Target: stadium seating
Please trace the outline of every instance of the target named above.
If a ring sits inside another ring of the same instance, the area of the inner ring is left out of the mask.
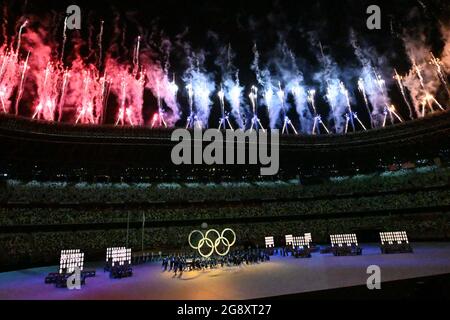
[[[105,247],[125,245],[127,235],[126,229],[128,217],[130,222],[129,245],[134,251],[141,250],[141,237],[142,217],[145,216],[144,246],[157,257],[159,251],[167,252],[187,246],[186,237],[193,228],[197,228],[204,222],[216,227],[231,226],[236,231],[240,245],[263,245],[260,241],[268,234],[298,234],[305,231],[312,232],[317,242],[327,243],[328,234],[354,232],[361,230],[407,230],[411,239],[444,239],[450,236],[450,205],[449,168],[426,167],[402,172],[340,178],[333,178],[329,182],[318,185],[302,186],[290,181],[271,183],[254,183],[201,185],[185,184],[176,189],[153,186],[118,185],[108,184],[86,184],[81,187],[68,184],[8,181],[2,185],[0,213],[0,244],[5,254],[0,257],[0,266],[35,265],[55,262],[60,250],[69,247],[80,247],[91,257],[103,257]],[[226,192],[232,200],[223,202],[221,194]],[[21,198],[24,193],[33,200],[27,203]],[[111,202],[99,203],[104,196]],[[154,199],[165,199],[165,202],[154,202]],[[268,197],[276,193],[278,199]],[[282,239],[275,239],[279,244]]]

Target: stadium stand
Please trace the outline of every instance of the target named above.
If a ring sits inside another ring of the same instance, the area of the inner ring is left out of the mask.
[[[0,155],[0,244],[5,254],[0,256],[2,270],[48,264],[58,259],[55,254],[68,247],[82,248],[86,255],[102,260],[105,247],[128,246],[139,256],[143,244],[146,251],[157,254],[161,250],[166,253],[186,247],[187,234],[205,222],[211,227],[221,228],[225,225],[234,229],[239,240],[236,247],[263,246],[261,242],[267,234],[275,235],[275,243],[282,243],[284,235],[311,232],[317,242],[327,243],[330,234],[356,233],[359,241],[379,241],[379,232],[386,230],[406,230],[411,240],[444,240],[450,237],[450,175],[448,155],[450,113],[445,112],[440,115],[376,130],[339,136],[283,136],[280,140],[281,169],[279,175],[263,180],[252,167],[223,168],[219,166],[204,166],[184,168],[174,166],[165,158],[172,145],[169,130],[149,130],[144,128],[76,126],[27,120],[4,115],[0,115],[0,146],[7,151]],[[145,238],[141,238],[143,216],[145,220]],[[131,152],[136,156],[126,158]],[[152,157],[159,152],[162,157]]]

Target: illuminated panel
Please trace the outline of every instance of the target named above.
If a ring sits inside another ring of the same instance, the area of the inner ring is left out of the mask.
[[[124,265],[126,261],[129,264],[131,264],[131,249],[128,249],[124,247],[120,247],[118,248],[112,248],[111,252],[112,264],[114,266],[120,265]]]
[[[274,240],[273,236],[269,236],[265,237],[265,242],[266,248],[273,248],[274,246]]]
[[[70,250],[61,250],[60,261],[59,273],[63,273],[65,271],[66,273],[70,273],[74,272],[75,268],[78,267],[81,271],[83,270],[84,262],[84,253],[80,252],[80,249],[72,249]]]
[[[348,246],[355,245],[357,246],[358,244],[356,234],[337,234],[335,235],[330,235],[331,243],[333,247],[338,246],[338,247],[342,247],[344,245]]]
[[[285,235],[285,241],[286,245],[292,245],[293,243],[293,235]]]
[[[297,237],[293,237],[293,246],[296,247],[305,247],[305,245],[308,249],[310,247],[310,243],[309,239],[303,236],[299,236]]]
[[[311,233],[306,233],[305,232],[304,237],[310,244],[312,241],[312,237]]]
[[[380,232],[380,236],[381,244],[384,245],[388,244],[391,245],[395,243],[400,244],[405,243],[409,243],[408,237],[407,236],[406,231],[398,231],[394,232]]]
[[[124,247],[109,247],[111,248],[107,248],[106,255],[106,261],[108,262],[110,258],[111,260],[113,256],[113,252],[114,252],[121,249],[127,249]]]

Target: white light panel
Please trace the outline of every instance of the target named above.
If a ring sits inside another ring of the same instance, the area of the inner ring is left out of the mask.
[[[68,274],[69,273],[75,272],[74,271],[77,266],[81,271],[83,270],[84,262],[84,253],[80,252],[80,249],[73,249],[69,250],[61,250],[60,261],[59,273],[61,273],[65,270]]]
[[[382,245],[391,244],[395,242],[398,244],[407,243],[409,243],[406,231],[398,231],[394,232],[380,232],[380,237]]]
[[[342,247],[345,243],[345,245],[350,246],[353,244],[357,246],[358,244],[356,234],[337,234],[335,235],[330,235],[331,243],[333,247],[337,246]]]
[[[293,241],[293,235],[285,235],[285,241],[286,245],[292,245]]]
[[[274,246],[274,240],[273,236],[269,236],[265,237],[265,242],[266,248],[273,248]]]
[[[119,247],[121,248],[112,248],[111,252],[112,264],[113,266],[120,265],[124,265],[125,262],[128,262],[128,264],[131,264],[131,249],[128,249],[124,247]]]
[[[312,242],[312,237],[311,233],[306,233],[305,232],[304,237],[309,243]]]
[[[304,236],[300,236],[296,237],[293,237],[293,241],[292,245],[295,247],[299,247],[302,246],[302,247],[306,246],[308,248],[310,247],[310,243],[309,239]]]
[[[107,248],[106,255],[106,261],[107,263],[110,258],[111,260],[113,256],[113,252],[117,252],[115,251],[120,250],[127,249],[124,247],[109,247],[111,248]]]

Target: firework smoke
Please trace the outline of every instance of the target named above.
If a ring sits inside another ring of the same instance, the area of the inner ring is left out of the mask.
[[[202,68],[204,57],[203,52],[198,54],[193,54],[190,58],[191,63],[184,75],[183,80],[187,83],[191,84],[193,93],[193,101],[197,118],[203,128],[207,127],[209,118],[210,110],[212,103],[210,96],[215,89],[215,85],[212,80],[212,76],[205,72]]]
[[[280,39],[272,58],[269,62],[273,67],[274,71],[274,76],[278,81],[279,87],[283,84],[286,92],[286,96],[279,107],[284,109],[283,114],[290,110],[291,106],[287,98],[287,94],[291,93],[294,99],[295,108],[299,117],[300,129],[302,133],[310,133],[313,121],[312,116],[308,108],[307,96],[306,93],[303,74],[299,67],[293,52],[289,48],[284,40]]]
[[[329,121],[334,123],[335,133],[343,133],[345,122],[344,115],[348,108],[346,100],[341,93],[339,75],[340,73],[336,63],[330,55],[324,52],[322,44],[317,39],[317,35],[310,33],[310,41],[314,48],[320,49],[320,53],[316,52],[317,59],[321,62],[322,70],[314,74],[314,79],[321,84],[321,88],[325,93],[325,97],[330,107],[329,117]]]
[[[243,110],[241,110],[243,103],[242,101],[243,97],[243,92],[244,88],[240,85],[239,78],[239,70],[234,66],[233,61],[235,55],[231,48],[231,45],[227,45],[229,46],[222,47],[221,52],[216,62],[216,63],[221,69],[223,87],[224,95],[225,99],[229,102],[231,109],[231,113],[233,117],[239,128],[244,128],[244,125],[242,117]]]
[[[425,105],[429,105],[431,102],[430,96],[434,98],[442,83],[436,75],[435,68],[429,63],[429,60],[431,49],[426,43],[426,38],[423,31],[419,31],[417,38],[405,33],[406,34],[403,38],[404,45],[412,66],[411,70],[404,77],[403,83],[410,93],[417,116],[424,116]]]
[[[374,72],[375,68],[379,69],[384,63],[383,58],[370,47],[366,47],[365,49],[361,48],[357,41],[355,33],[354,34],[353,29],[350,33],[350,42],[354,50],[355,55],[363,68],[360,71],[358,83],[358,88],[364,99],[366,109],[369,114],[372,127],[380,126],[380,122],[385,108],[389,101],[385,94],[384,87],[384,81],[381,76]],[[370,111],[369,101],[372,108]]]

